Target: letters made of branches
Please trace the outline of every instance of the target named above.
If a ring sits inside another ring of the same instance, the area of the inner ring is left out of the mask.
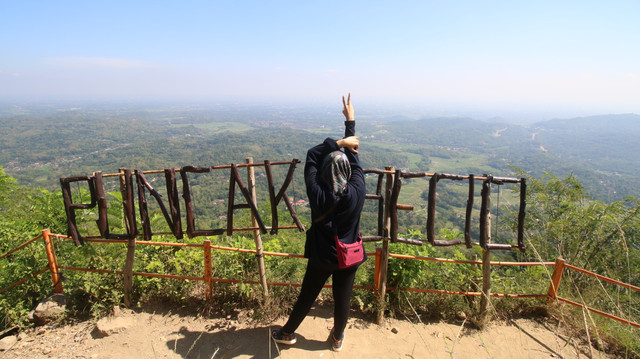
[[[457,181],[467,180],[469,188],[465,214],[464,243],[470,249],[474,243],[485,249],[509,250],[515,248],[524,251],[525,249],[523,232],[526,206],[526,178],[519,178],[496,177],[488,175],[478,177],[472,174],[467,176],[441,173],[413,172],[404,172],[397,170],[395,174],[390,204],[390,214],[391,218],[390,238],[392,242],[403,242],[413,244],[422,244],[420,240],[402,238],[398,237],[398,220],[397,216],[398,210],[412,210],[412,207],[397,203],[402,184],[401,178],[409,178],[430,177],[428,193],[427,216],[426,228],[427,240],[432,246],[447,246],[463,244],[461,239],[446,240],[436,239],[435,230],[437,183],[442,179]],[[520,188],[519,195],[520,199],[517,223],[517,245],[490,243],[487,227],[488,216],[490,212],[491,184],[501,185],[506,183],[519,184]],[[473,243],[471,237],[471,223],[475,192],[475,181],[482,181],[479,233],[479,242]]]
[[[101,237],[109,239],[129,239],[139,234],[135,218],[134,194],[137,193],[138,207],[143,238],[150,241],[152,234],[148,210],[148,192],[157,204],[172,235],[179,239],[183,238],[182,209],[177,183],[177,174],[181,179],[186,225],[186,233],[189,238],[226,234],[231,236],[234,231],[243,229],[234,227],[234,209],[249,209],[256,219],[257,229],[263,233],[277,234],[279,229],[295,228],[301,231],[305,230],[286,191],[292,182],[298,159],[287,162],[273,162],[266,160],[262,163],[238,164],[205,167],[185,166],[178,169],[169,168],[162,171],[132,171],[125,169],[114,175],[107,175],[97,172],[90,176],[75,176],[60,179],[67,218],[68,233],[77,245],[83,244],[83,238],[80,234],[76,221],[76,211],[98,208],[97,224]],[[403,179],[423,177],[429,177],[426,229],[426,241],[433,246],[465,245],[470,248],[474,244],[486,249],[509,250],[515,248],[524,251],[523,231],[526,202],[526,179],[470,175],[466,176],[440,173],[389,171],[368,168],[364,173],[377,176],[376,193],[366,195],[366,199],[376,201],[378,206],[377,234],[362,237],[364,241],[385,241],[422,245],[425,241],[398,237],[398,210],[413,210],[412,206],[398,203]],[[195,211],[189,183],[190,175],[208,173],[220,169],[229,169],[228,204],[226,215],[226,226],[214,229],[198,229],[195,225]],[[436,239],[435,229],[437,185],[440,180],[468,181],[468,196],[465,204],[464,241],[460,239],[446,240]],[[502,185],[507,183],[520,185],[520,199],[517,222],[517,245],[491,243],[487,229],[492,184]],[[241,178],[238,168],[248,166],[264,166],[271,212],[271,227],[265,224],[250,193]],[[108,222],[106,197],[103,182],[105,176],[119,176],[122,196],[122,202],[127,233],[119,234],[111,233]],[[471,236],[471,223],[476,181],[482,181],[479,235],[478,243],[473,243]],[[89,203],[73,203],[70,184],[75,182],[86,182],[91,198]],[[166,202],[145,176],[150,173],[164,173],[167,197]],[[388,200],[390,227],[387,233],[384,228],[385,217],[384,181],[388,174],[393,174],[392,190]],[[277,190],[273,177],[273,167],[278,165],[289,165],[284,181]],[[280,227],[277,208],[283,202],[295,225]],[[244,203],[236,203],[236,187],[244,199]]]
[[[248,208],[255,217],[260,231],[265,234],[268,229],[238,172],[238,167],[245,167],[249,164],[233,164],[226,166],[215,166],[207,167],[185,166],[178,169],[169,168],[162,171],[147,171],[122,169],[117,175],[104,175],[99,171],[90,176],[75,176],[60,179],[67,220],[68,233],[73,239],[76,246],[85,243],[77,226],[76,211],[97,208],[98,212],[97,226],[101,237],[109,239],[129,239],[137,236],[139,232],[137,227],[134,194],[137,193],[140,222],[144,239],[149,241],[153,235],[149,219],[147,191],[156,202],[172,234],[178,239],[183,239],[182,209],[177,183],[177,173],[180,174],[186,222],[186,232],[189,238],[224,234],[231,235],[235,229],[233,225],[234,210]],[[195,215],[188,175],[195,173],[205,173],[220,169],[230,169],[228,197],[227,224],[224,228],[208,229],[199,229],[195,227]],[[292,181],[295,168],[300,160],[294,159],[288,162],[273,162],[255,163],[250,166],[264,166],[269,187],[272,221],[270,229],[272,234],[277,234],[279,226],[277,207],[283,200],[299,232],[306,230],[296,214],[292,201],[285,192]],[[125,222],[127,233],[117,234],[110,231],[107,209],[107,203],[103,180],[107,176],[119,176]],[[71,191],[71,183],[84,183],[88,185],[91,203],[74,203]],[[168,205],[156,189],[150,184],[145,175],[150,173],[164,173]],[[285,179],[277,192],[272,173],[272,166],[289,164],[289,169]],[[245,202],[236,204],[235,187],[240,190]]]

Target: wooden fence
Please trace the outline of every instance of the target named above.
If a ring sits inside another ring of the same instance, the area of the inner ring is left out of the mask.
[[[531,298],[547,298],[551,301],[559,301],[588,310],[600,315],[640,329],[640,324],[559,296],[558,291],[565,270],[572,270],[640,293],[640,288],[623,282],[600,275],[568,264],[563,259],[559,258],[554,262],[511,262],[491,261],[490,266],[553,266],[554,270],[550,280],[549,288],[547,293],[489,293],[490,297]],[[206,240],[201,244],[175,243],[141,241],[137,243],[141,245],[201,248],[204,252],[204,272],[202,276],[186,276],[175,274],[163,274],[140,272],[133,272],[137,276],[202,281],[206,284],[206,294],[207,300],[211,298],[214,282],[261,284],[257,281],[249,281],[231,278],[214,278],[212,274],[212,250],[219,250],[240,252],[250,254],[257,254],[257,250],[218,246],[212,245],[210,240]],[[42,234],[20,245],[14,249],[0,256],[0,260],[41,239],[44,241],[48,262],[47,267],[0,290],[1,294],[29,280],[47,272],[51,273],[53,289],[55,293],[63,293],[63,284],[61,280],[62,271],[78,271],[104,273],[122,273],[122,271],[73,267],[59,264],[57,258],[53,241],[58,240],[70,239],[69,235],[53,234],[46,228]],[[421,260],[464,265],[483,265],[483,261],[463,260],[423,257],[389,253],[385,261],[384,250],[379,249],[368,255],[375,257],[374,276],[374,282],[369,286],[360,286],[355,288],[375,291],[376,295],[380,297],[386,294],[382,289],[384,284],[387,291],[391,290],[430,293],[449,295],[484,296],[484,292],[462,292],[430,289],[424,288],[394,288],[386,287],[386,283],[381,282],[383,270],[382,264],[388,261],[388,257],[411,260]],[[298,254],[269,252],[263,250],[262,255],[298,258],[304,257]],[[105,244],[127,244],[121,240],[97,239],[85,239],[90,242]],[[269,286],[290,286],[299,287],[300,283],[290,283],[272,282],[266,281]]]
[[[279,229],[304,229],[286,192],[292,181],[295,168],[300,161],[274,162],[254,163],[252,158],[247,158],[245,164],[204,167],[187,166],[179,169],[167,169],[160,171],[134,171],[123,169],[117,174],[102,174],[98,171],[91,176],[78,176],[61,179],[70,237],[43,230],[42,234],[0,257],[3,258],[39,239],[43,239],[48,261],[48,267],[1,290],[0,294],[47,271],[51,272],[55,293],[62,293],[61,271],[86,271],[104,273],[123,273],[125,305],[129,305],[128,296],[131,289],[133,275],[152,277],[205,281],[207,300],[212,296],[213,282],[225,282],[261,284],[264,296],[268,297],[268,286],[297,286],[301,284],[268,282],[264,265],[264,255],[302,258],[298,254],[263,252],[261,233],[277,234]],[[453,295],[480,296],[481,323],[488,318],[489,298],[494,297],[537,298],[545,297],[583,307],[591,311],[637,327],[636,323],[590,308],[556,295],[565,268],[595,276],[599,275],[566,264],[560,258],[555,262],[491,262],[491,250],[525,250],[523,232],[526,202],[526,180],[486,175],[482,176],[419,172],[403,172],[387,166],[384,170],[368,169],[364,172],[377,180],[375,193],[365,195],[366,199],[377,202],[377,234],[362,236],[365,242],[382,242],[380,248],[368,256],[375,256],[374,283],[359,288],[375,291],[378,302],[377,323],[381,323],[384,315],[386,291],[398,290]],[[387,288],[387,272],[390,257],[482,266],[483,283],[481,292],[460,292],[418,288]],[[210,230],[195,229],[193,208],[188,182],[188,173],[204,173],[222,169],[230,169],[228,215],[226,228]],[[161,274],[132,272],[136,245],[146,245],[201,248],[204,252],[204,272],[202,277],[191,277],[174,274]],[[82,268],[59,265],[51,238],[72,239],[77,245],[86,241],[105,244],[126,244],[127,256],[123,271]],[[464,240],[438,240],[435,235],[436,197],[437,183],[441,180],[468,181],[464,231]],[[555,266],[548,293],[540,294],[504,294],[491,292],[491,268],[495,266]],[[398,210],[413,210],[413,206],[398,203],[403,179],[430,177],[426,227],[426,240],[401,238],[398,233]],[[516,244],[491,242],[491,184],[501,185],[506,183],[520,186]],[[255,282],[229,278],[214,278],[212,272],[212,250],[235,251],[256,254],[260,281]],[[475,261],[409,256],[390,253],[388,243],[403,243],[422,246],[426,241],[433,246],[465,245],[469,248],[476,245],[482,248],[482,261]],[[102,178],[119,176],[127,234],[112,234],[109,229]],[[254,167],[263,167],[268,182],[272,219],[270,228],[263,222],[257,210]],[[215,246],[205,236],[225,234],[230,235],[235,231],[252,231],[256,250]],[[75,221],[75,210],[98,208],[98,222],[99,236],[80,237]],[[149,191],[156,200],[170,228],[171,233],[152,233],[147,210],[145,190]],[[472,242],[470,229],[476,181],[482,181],[478,242]],[[145,174],[165,173],[169,205],[167,210],[160,196],[145,178]],[[73,203],[69,183],[87,182],[91,193],[91,204]],[[152,242],[153,235],[171,235],[181,239],[185,233],[191,238],[204,235],[206,239],[200,244]],[[249,208],[251,212],[252,228],[235,228],[233,224],[233,210]],[[178,171],[182,179],[187,221],[186,232],[182,229],[176,181]],[[271,168],[278,165],[289,165],[286,178],[277,192]],[[283,201],[296,226],[278,225],[277,206]],[[134,206],[136,186],[138,191],[139,211],[143,230],[141,234],[137,229]],[[240,188],[246,204],[235,204],[235,187]],[[635,291],[640,288],[610,279],[606,280]],[[240,177],[238,168],[247,168],[247,186]]]

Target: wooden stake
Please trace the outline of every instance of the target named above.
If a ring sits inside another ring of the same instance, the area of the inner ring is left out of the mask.
[[[263,289],[264,299],[267,300],[269,296],[265,268],[261,234],[259,229],[255,229],[253,232],[254,236],[254,240],[256,247],[256,256],[258,263],[258,267],[261,285]],[[248,174],[247,185],[251,196],[251,200],[255,207],[257,198],[255,184],[255,173],[254,166],[248,165],[247,170]],[[258,221],[252,211],[252,225],[254,228],[258,228]],[[253,158],[249,156],[246,160],[247,164],[253,164]]]
[[[211,249],[211,240],[204,240],[204,280],[206,288],[206,301],[209,302],[212,296],[213,287],[212,272]]]
[[[490,194],[491,182],[486,180],[483,184],[483,202],[487,204],[481,209],[486,212],[484,213],[486,220],[484,224],[484,236],[486,245],[482,252],[483,285],[480,306],[480,315],[479,326],[483,327],[488,323],[489,317],[489,312],[491,289],[491,275],[490,250],[487,245],[491,243],[491,224],[490,201]]]
[[[565,260],[562,258],[557,258],[555,264],[554,271],[552,275],[552,280],[548,291],[549,299],[549,303],[553,303],[557,298],[557,294],[565,266]]]
[[[123,300],[126,307],[130,308],[132,304],[131,294],[133,291],[133,269],[135,258],[136,242],[135,217],[129,211],[125,209],[125,223],[129,237],[127,241],[127,250],[124,268],[123,269],[123,288],[124,296]],[[123,174],[120,178],[120,187],[124,203],[126,200],[125,208],[133,208],[133,198],[131,185],[131,174],[130,170],[120,169]]]
[[[375,260],[374,273],[374,294],[377,298],[379,296],[380,282],[380,266],[382,254],[382,250],[380,248],[376,248]]]
[[[386,288],[389,252],[389,241],[391,230],[391,221],[390,204],[392,189],[393,189],[395,168],[393,167],[385,167],[385,172],[387,173],[385,193],[384,218],[384,225],[382,245],[380,261],[380,270],[378,288],[378,308],[376,324],[382,325],[384,317],[384,312],[386,308]]]
[[[63,293],[63,288],[60,276],[59,269],[55,252],[51,238],[49,229],[44,229],[42,232],[47,257],[49,264],[49,269],[51,273],[54,287],[54,293]]]

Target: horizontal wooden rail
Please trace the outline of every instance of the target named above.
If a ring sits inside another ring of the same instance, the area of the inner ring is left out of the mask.
[[[461,260],[439,258],[425,257],[390,253],[389,257],[399,258],[406,259],[427,260],[428,261],[445,262],[463,264],[470,264],[481,265],[483,261]],[[553,262],[509,262],[491,261],[490,265],[513,266],[552,266],[556,264]]]
[[[246,227],[242,228],[234,228],[233,231],[243,232],[259,230],[261,227]],[[83,237],[83,240],[87,241],[87,240],[91,241],[100,240],[104,238],[103,236],[99,235],[93,235],[89,236]],[[153,233],[153,235],[160,236],[164,235],[168,236],[172,236],[174,234],[171,232],[159,232],[157,233]],[[277,227],[278,230],[283,229],[297,229],[298,227],[294,225],[287,226],[281,226]],[[126,243],[128,239],[125,238],[117,240],[112,240],[116,243],[119,242]],[[270,231],[274,227],[266,226],[265,228]],[[68,236],[56,235],[63,238],[72,238]],[[135,236],[137,237],[142,237],[145,235],[142,233]],[[188,235],[187,231],[183,231],[183,235]],[[144,243],[143,241],[139,241],[136,243]]]
[[[32,274],[32,275],[27,277],[0,290],[0,294],[19,285],[24,283],[29,280],[35,278],[40,275],[50,270],[49,269],[48,267],[43,269],[36,273]]]
[[[204,281],[204,277],[183,276],[168,274],[160,274],[144,272],[133,272],[134,275],[148,277],[163,278],[187,280]],[[110,274],[120,274],[123,272],[119,270],[94,269],[63,266],[59,266],[60,269],[75,271],[80,271]],[[260,285],[260,282],[234,279],[212,278],[212,281],[224,283],[239,283]],[[267,282],[268,285],[277,286],[301,287],[300,283]],[[359,289],[372,290],[373,286],[354,286],[354,289]],[[324,285],[323,288],[332,288],[332,285]],[[44,269],[40,274],[45,272],[49,269]]]
[[[241,163],[235,165],[239,168],[244,167],[256,167],[265,166],[265,163],[256,162],[254,163]],[[206,166],[212,170],[221,169],[231,169],[233,165],[219,165],[215,166]],[[274,162],[270,162],[270,165],[289,165],[295,162],[293,161],[278,161]],[[164,170],[156,170],[140,171],[144,174],[164,174]],[[124,176],[124,173],[114,173],[110,174],[103,174],[102,177],[115,177]],[[180,172],[180,168],[174,168],[175,172]]]
[[[56,237],[58,239],[62,238],[63,239],[72,239],[72,237],[67,235],[57,234],[52,233],[51,232],[50,237]]]
[[[202,244],[185,243],[169,242],[162,242],[140,241],[136,241],[136,245],[153,245],[160,246],[183,247],[197,247],[201,248],[205,246]],[[100,239],[89,239],[85,238],[85,241],[90,242],[96,243],[115,244],[127,244],[127,240]]]
[[[41,238],[42,238],[42,234],[41,234],[36,237],[26,241],[12,250],[9,251],[0,256],[0,259],[4,258],[21,249],[32,243],[37,240]]]
[[[178,279],[189,280],[204,280],[204,277],[183,276],[171,274],[161,274],[142,272],[133,272],[134,275],[149,277],[164,278]],[[60,269],[75,271],[79,271],[99,273],[114,274],[120,274],[123,272],[120,270],[94,269],[75,267],[63,266],[59,266]]]
[[[245,280],[229,279],[213,278],[212,280],[217,282],[228,283],[236,283],[260,285],[261,283],[257,281],[249,281]],[[300,283],[295,283],[273,282],[267,282],[268,285],[273,286],[297,287],[301,287],[303,285]],[[354,285],[353,288],[355,289],[372,290],[375,289],[371,286],[362,286]],[[327,285],[327,284],[322,287],[326,289],[332,288],[332,285]]]
[[[491,180],[494,183],[521,183],[523,179],[511,178],[507,177],[487,176],[454,175],[443,173],[415,172],[404,172],[400,171],[400,176],[404,178],[412,178],[433,177],[437,174],[439,175],[443,175],[447,177],[454,177],[461,180],[466,179],[473,179],[479,181]],[[373,173],[374,174],[394,174],[397,172],[394,170],[383,170],[373,168],[369,169],[364,169],[365,174]]]
[[[160,246],[183,247],[191,247],[202,248],[205,246],[201,244],[179,243],[165,242],[136,241],[136,245],[153,245]],[[246,253],[257,254],[257,250],[250,249],[246,249],[231,247],[219,246],[211,245],[210,247],[211,249],[231,251]],[[122,240],[94,239],[85,239],[85,241],[90,242],[98,243],[117,244],[127,244],[127,242]],[[284,253],[263,251],[263,255],[267,255],[285,257],[304,258],[304,256],[299,254]],[[368,256],[374,256],[374,253],[367,253]]]
[[[484,294],[481,292],[464,292],[443,290],[431,289],[404,288],[391,287],[387,287],[387,290],[406,291],[411,292],[415,292],[437,294],[459,295],[470,296],[481,296]],[[490,293],[490,297],[498,297],[505,298],[503,297],[514,298],[546,298],[549,296],[546,294],[512,294],[494,293]]]
[[[491,180],[494,183],[520,183],[522,179],[503,177],[489,176],[491,177],[483,176],[455,175],[452,175],[444,173],[412,172],[401,172],[400,175],[404,178],[434,177],[436,174],[440,176],[450,177],[454,177],[461,180],[466,179],[473,179],[479,181]],[[385,173],[395,173],[395,171],[382,171]]]
[[[635,286],[613,279],[607,277],[575,266],[569,264],[565,264],[565,267],[592,276],[610,283],[618,285],[635,291],[639,291],[640,293],[640,287]]]
[[[583,308],[590,311],[600,315],[620,322],[626,324],[628,324],[635,327],[640,328],[640,324],[630,321],[602,311],[587,306],[568,299],[564,298],[558,296],[557,299],[564,302],[580,308]]]
[[[202,248],[205,246],[202,244],[182,243],[168,242],[159,242],[141,241],[137,241],[135,245],[152,245],[159,246],[182,247],[191,247]],[[219,246],[211,245],[210,248],[212,249],[232,251],[238,252],[247,253],[257,254],[257,251],[252,249],[244,249],[240,248]],[[98,243],[119,244],[127,244],[127,242],[122,240],[93,239],[92,239],[85,239],[85,241],[90,242]],[[287,253],[267,252],[263,252],[263,254],[277,256],[290,257],[303,258],[303,255],[291,254]]]

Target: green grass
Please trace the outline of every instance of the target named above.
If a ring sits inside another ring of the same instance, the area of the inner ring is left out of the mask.
[[[421,197],[423,192],[426,191],[428,192],[429,182],[428,176],[423,178],[417,178],[409,180],[403,180],[402,186],[398,200],[398,203],[402,204],[421,205],[427,203]]]
[[[489,155],[469,152],[457,151],[452,150],[448,151],[452,156],[447,158],[434,155],[428,157],[431,161],[430,168],[426,169],[422,168],[416,169],[422,158],[422,156],[413,152],[417,150],[426,150],[427,154],[431,149],[436,153],[439,149],[429,145],[422,146],[418,147],[414,145],[393,143],[384,143],[374,142],[370,146],[385,150],[405,154],[408,158],[410,163],[410,167],[418,171],[423,171],[443,173],[462,174],[466,175],[469,168],[481,168],[485,171],[498,173],[497,169],[490,166]]]
[[[491,170],[498,172],[496,169],[489,166],[489,155],[477,154],[466,152],[455,152],[456,156],[449,158],[438,157],[436,156],[430,157],[431,161],[431,167],[432,171],[442,173],[463,174],[465,175],[469,173],[459,173],[463,171],[468,171],[469,168],[482,168],[486,171]],[[473,173],[477,175],[481,173]]]
[[[396,152],[403,152],[409,150],[414,149],[417,147],[414,145],[403,144],[397,143],[391,143],[375,142],[375,139],[374,142],[372,142],[371,146],[376,147],[383,149],[390,150]]]
[[[412,169],[418,169],[419,171],[419,167],[422,157],[421,155],[412,153],[405,153],[406,157],[407,156],[409,163],[409,168]]]
[[[227,131],[234,132],[240,132],[249,130],[254,128],[246,124],[235,122],[210,122],[212,123],[198,124],[178,125],[174,125],[174,127],[179,127],[192,126],[203,130],[205,135],[213,135],[218,133]]]

